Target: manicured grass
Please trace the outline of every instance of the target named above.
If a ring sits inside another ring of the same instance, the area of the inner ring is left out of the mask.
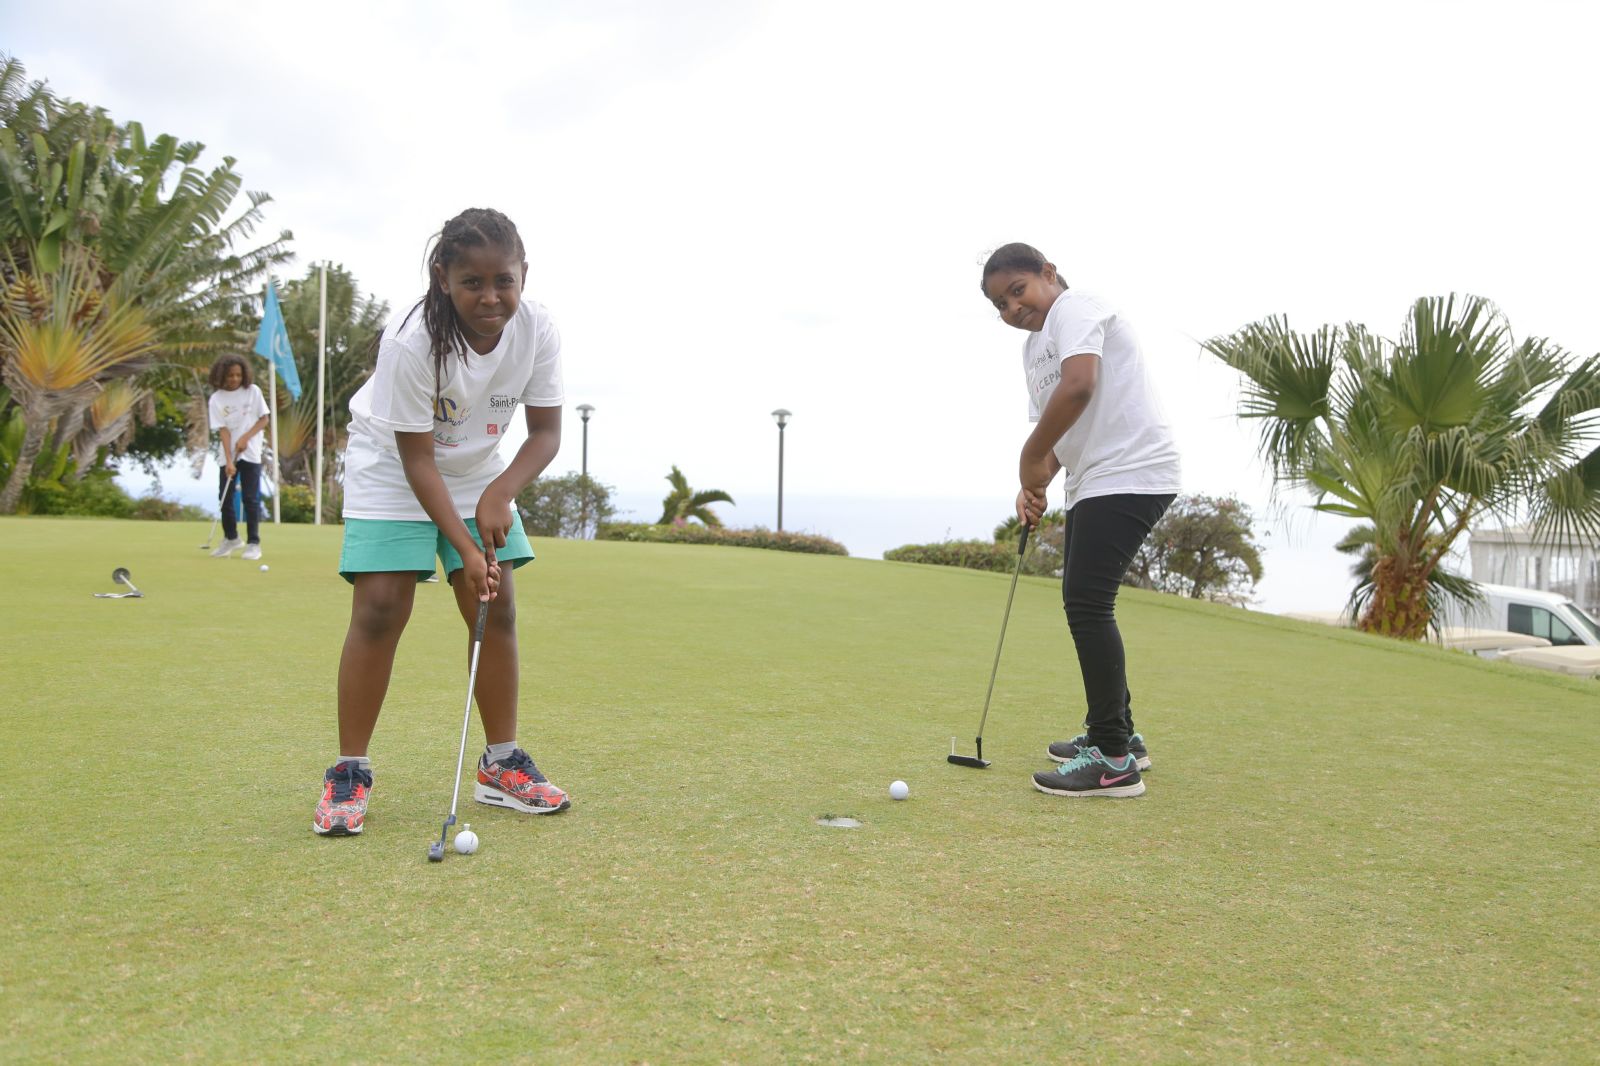
[[[1079,676],[1053,583],[1026,577],[1019,586],[979,772],[946,764],[951,735],[969,753],[1006,594],[1007,575],[729,548],[539,541],[540,560],[517,573],[524,670],[522,740],[575,805],[547,819],[462,804],[484,843],[476,856],[425,861],[447,805],[465,685],[464,632],[444,585],[421,587],[374,746],[376,793],[364,838],[317,839],[309,819],[335,745],[333,690],[350,595],[336,575],[338,528],[266,527],[268,573],[197,551],[205,525],[0,518],[5,746],[0,747],[0,826],[9,849],[0,877],[0,1060],[171,1060],[922,1061],[949,1055],[980,1061],[1577,1061],[1593,1055],[1600,1000],[1594,769],[1600,750],[1600,685],[1244,612],[1129,591],[1121,604],[1139,721],[1156,764],[1138,801],[1048,798],[1029,787],[1046,743],[1077,731]],[[145,600],[96,601],[115,565],[129,566]],[[860,818],[857,830],[817,827],[823,813]],[[893,778],[910,782],[909,802],[887,798]]]

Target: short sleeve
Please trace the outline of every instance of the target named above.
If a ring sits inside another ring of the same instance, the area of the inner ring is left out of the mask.
[[[213,392],[209,398],[207,411],[208,417],[208,433],[219,432],[224,423],[224,416],[219,403],[219,392]]]
[[[421,343],[412,343],[393,337],[384,337],[381,343],[372,378],[371,417],[375,423],[395,432],[431,432],[434,428],[433,412],[435,388],[435,371],[431,353],[426,345],[427,331],[417,331],[410,339]]]
[[[270,413],[263,394],[259,386],[252,384],[251,388],[252,394],[252,408],[248,421],[251,424]]]
[[[1103,356],[1107,324],[1113,312],[1091,296],[1073,300],[1068,309],[1069,313],[1058,317],[1053,324],[1052,333],[1062,362],[1075,355],[1090,353]]]
[[[564,402],[564,384],[561,357],[561,337],[555,323],[541,308],[535,319],[535,350],[532,370],[527,385],[519,398],[522,404],[537,407],[561,407]]]

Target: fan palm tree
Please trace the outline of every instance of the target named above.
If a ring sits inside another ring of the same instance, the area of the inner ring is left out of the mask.
[[[157,348],[156,336],[140,308],[125,301],[116,287],[108,294],[99,288],[99,269],[87,252],[68,250],[59,270],[45,274],[20,272],[12,261],[0,311],[0,376],[23,412],[25,436],[0,497],[0,514],[13,513],[39,453],[57,420],[91,406],[104,387],[103,382],[117,376],[129,376],[143,369]]]
[[[657,524],[671,524],[696,519],[709,527],[722,527],[722,520],[708,508],[710,504],[718,502],[734,503],[733,497],[720,490],[710,490],[699,492],[692,490],[680,470],[674,465],[666,478],[673,488],[663,501],[663,513]]]
[[[288,259],[288,231],[260,247],[240,249],[260,223],[267,194],[249,191],[245,210],[233,211],[242,184],[230,157],[208,170],[197,164],[204,145],[163,135],[149,141],[138,122],[118,125],[102,109],[55,96],[43,82],[28,83],[21,63],[0,56],[0,235],[7,286],[21,275],[50,276],[84,252],[92,258],[100,291],[117,290],[119,305],[136,306],[156,337],[160,362],[150,359],[143,386],[161,391],[178,409],[185,395],[198,392],[203,371],[220,352],[248,347],[256,284],[271,266]],[[80,425],[97,391],[84,389],[55,400],[67,424]]]
[[[1278,482],[1313,491],[1315,509],[1372,523],[1371,591],[1357,624],[1362,630],[1409,639],[1420,639],[1430,626],[1435,587],[1451,595],[1451,583],[1438,578],[1439,567],[1470,522],[1483,515],[1509,516],[1526,510],[1543,537],[1600,536],[1600,449],[1590,450],[1600,417],[1600,355],[1575,361],[1545,339],[1515,340],[1504,317],[1481,298],[1452,296],[1417,300],[1396,343],[1354,324],[1299,335],[1280,317],[1267,318],[1203,346],[1243,375],[1241,416],[1261,421],[1259,450]]]
[[[148,398],[148,393],[129,379],[119,378],[104,383],[88,407],[74,415],[71,422],[58,430],[57,439],[71,450],[74,465],[71,478],[77,480],[92,467],[102,447],[120,447],[133,436],[135,412]]]

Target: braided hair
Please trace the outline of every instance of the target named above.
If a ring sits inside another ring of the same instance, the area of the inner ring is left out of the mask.
[[[436,398],[439,392],[443,370],[451,353],[457,352],[464,363],[467,358],[467,341],[450,298],[443,288],[440,279],[447,271],[450,264],[461,258],[464,249],[493,246],[515,256],[518,262],[526,261],[525,248],[514,223],[500,211],[486,208],[469,208],[448,221],[432,240],[426,262],[428,285],[427,293],[407,314],[406,321],[421,307],[430,339],[431,351],[435,366]]]

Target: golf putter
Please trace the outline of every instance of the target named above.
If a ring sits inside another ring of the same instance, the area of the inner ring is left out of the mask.
[[[446,835],[450,826],[456,823],[457,802],[459,791],[459,780],[464,762],[464,755],[482,638],[486,623],[489,601],[480,601],[474,632],[466,700],[457,769],[455,773],[450,813],[442,825],[440,840],[429,845],[428,859],[433,862],[442,862],[445,856]]]
[[[115,593],[94,593],[95,598],[142,598],[144,594],[133,585],[130,573],[126,568],[118,567],[112,572],[112,579],[115,584],[124,585],[131,591]]]
[[[219,497],[218,513],[213,518],[206,541],[203,545],[199,546],[201,550],[210,550],[212,546],[212,541],[221,512],[230,494],[232,486],[237,474],[237,469],[234,475],[230,475]]]
[[[1025,524],[1020,531],[1018,554],[1007,600],[994,662],[977,733],[975,756],[958,755],[955,751],[955,741],[952,737],[952,750],[947,760],[952,764],[974,768],[987,768],[991,762],[982,758],[982,736],[994,686],[1010,612],[1030,530]]]

